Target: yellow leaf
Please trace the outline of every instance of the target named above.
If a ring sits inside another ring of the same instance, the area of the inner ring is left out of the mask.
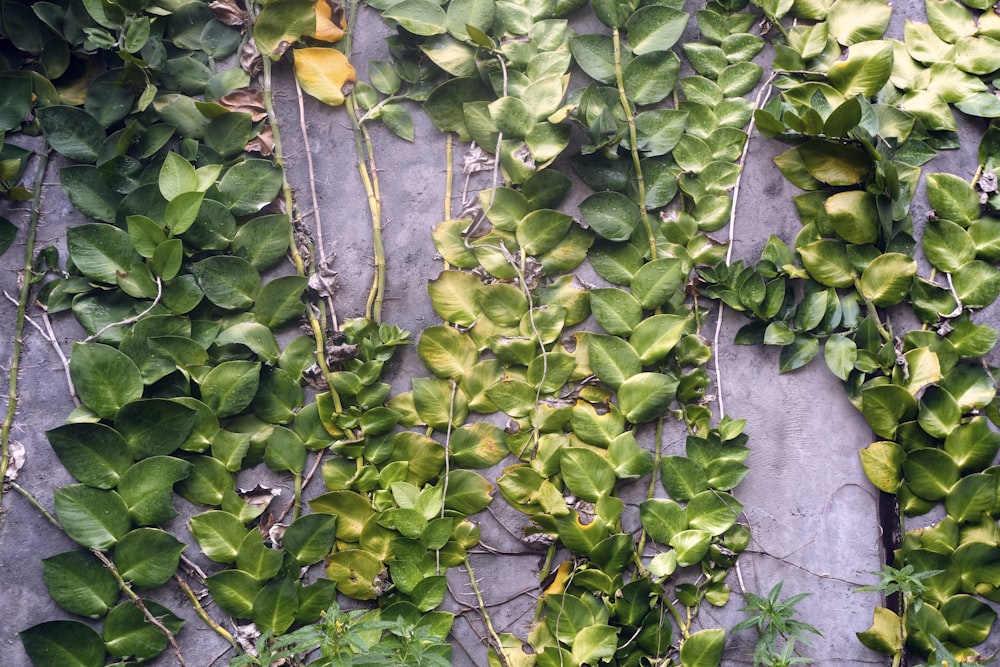
[[[344,89],[356,81],[355,69],[349,62],[345,55],[334,49],[317,47],[297,49],[294,51],[296,76],[303,89],[313,97],[331,106],[340,106],[351,89]]]
[[[311,36],[316,39],[331,43],[339,41],[345,35],[346,23],[342,5],[334,0],[317,0],[315,7],[316,13],[316,30]]]

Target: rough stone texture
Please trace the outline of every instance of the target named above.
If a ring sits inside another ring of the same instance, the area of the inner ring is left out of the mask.
[[[811,653],[823,667],[889,663],[860,645],[853,634],[868,627],[877,596],[851,592],[869,582],[883,560],[876,491],[864,478],[857,451],[874,439],[860,414],[846,401],[839,383],[819,361],[789,376],[777,373],[777,350],[731,345],[741,316],[726,312],[717,349],[726,414],[748,420],[750,474],[737,490],[753,532],[752,548],[740,559],[740,578],[733,577],[734,597],[726,609],[703,608],[705,626],[730,627],[739,620],[739,587],[762,594],[784,581],[784,595],[811,593],[801,604],[802,618],[823,630]],[[415,332],[438,321],[426,295],[426,283],[442,270],[429,234],[444,214],[445,141],[430,123],[416,112],[416,142],[408,145],[377,125],[372,128],[384,209],[384,235],[389,278],[384,320]],[[358,175],[352,135],[343,112],[304,101],[326,250],[338,275],[337,311],[341,319],[362,314],[372,275],[371,220]],[[6,667],[29,667],[16,633],[36,623],[68,616],[53,605],[43,584],[39,559],[70,549],[73,544],[15,492],[6,493],[0,523],[0,570],[4,575],[0,629],[0,663]],[[53,487],[72,481],[53,454],[42,432],[61,424],[72,407],[59,357],[38,328],[26,325],[15,439],[27,448],[28,462],[18,482],[50,509]],[[499,499],[479,518],[488,552],[472,556],[472,564],[497,628],[524,636],[533,616],[543,552],[527,550],[517,533],[528,520]],[[770,160],[786,146],[754,135],[741,187],[735,227],[734,258],[754,261],[770,233],[792,242],[799,226],[790,197],[796,194]],[[307,222],[312,224],[305,151],[294,90],[285,68],[278,67],[278,103],[291,182]],[[455,624],[455,666],[469,667],[486,665],[482,623],[468,605],[474,603],[466,573],[455,568],[449,575],[453,611],[463,612]],[[190,666],[221,664],[226,645],[194,616],[177,586],[169,585],[150,594],[188,618],[180,640]],[[45,188],[38,246],[62,243],[65,226],[82,222],[61,194],[55,169],[51,167]],[[363,79],[369,58],[385,59],[384,28],[372,13],[363,12],[357,28],[356,64]],[[948,171],[970,178],[976,167],[974,138],[960,150],[943,155],[924,171]],[[0,259],[0,289],[14,297],[24,249],[23,232],[16,245]],[[413,348],[404,352],[391,370],[395,391],[407,390],[406,377],[425,374]],[[731,637],[726,665],[749,665],[754,636],[750,631]],[[52,318],[57,343],[66,354],[81,332],[68,313]],[[11,350],[15,308],[7,298],[0,300],[0,349]],[[900,36],[903,17],[923,17],[923,2],[897,2],[890,34]],[[0,201],[0,213],[26,228],[27,205]],[[181,514],[170,527],[185,536],[184,522],[196,509],[177,498]],[[241,473],[240,486],[249,486],[270,473],[262,467]],[[666,454],[682,452],[683,434],[666,437]],[[640,483],[625,493],[632,514],[645,486]],[[919,193],[913,205],[914,220],[923,220],[927,205]],[[457,176],[453,213],[461,209],[461,176]],[[966,136],[976,137],[984,126],[969,122]],[[455,168],[459,173],[464,147],[456,143]],[[998,326],[1000,317],[994,308],[982,319]],[[169,651],[152,664],[176,664]],[[45,327],[38,310],[31,310],[32,322]],[[470,197],[485,183],[474,176]],[[575,203],[585,195],[580,188],[569,197]],[[306,493],[317,494],[321,481]],[[715,332],[712,318],[705,332]]]

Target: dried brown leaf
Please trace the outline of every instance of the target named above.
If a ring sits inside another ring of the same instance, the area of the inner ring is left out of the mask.
[[[226,25],[237,27],[245,25],[248,17],[247,12],[238,5],[235,0],[213,0],[209,5],[214,12],[218,20]]]
[[[230,111],[249,113],[253,121],[256,122],[266,117],[267,114],[262,91],[258,89],[250,88],[242,88],[233,91],[218,100],[217,103]]]

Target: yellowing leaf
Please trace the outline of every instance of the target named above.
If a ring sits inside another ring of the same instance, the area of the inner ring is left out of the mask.
[[[310,35],[315,32],[317,15],[312,0],[272,0],[265,3],[255,24],[253,32],[256,45],[260,53],[273,59],[279,59],[290,46],[304,35]]]
[[[304,48],[295,50],[295,71],[297,79],[306,92],[317,99],[331,106],[339,106],[345,101],[346,87],[356,81],[355,69],[341,52],[327,48]]]
[[[343,7],[340,3],[333,0],[317,0],[315,7],[316,15],[316,30],[311,36],[316,39],[331,43],[336,42],[344,37],[346,26],[346,21],[344,17]]]

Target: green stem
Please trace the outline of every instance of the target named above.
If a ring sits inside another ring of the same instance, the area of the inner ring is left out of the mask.
[[[33,186],[33,197],[25,247],[25,258],[18,303],[8,379],[8,397],[6,413],[0,431],[0,506],[2,506],[3,482],[10,464],[10,436],[17,407],[18,378],[23,347],[23,331],[32,282],[32,271],[38,222],[40,217],[40,206],[41,192],[49,158],[49,150],[46,144],[44,153],[39,154],[36,177]]]
[[[294,498],[293,521],[299,518],[301,511],[301,507],[303,480],[301,472],[294,473]]]
[[[179,574],[175,573],[174,577],[180,587],[185,593],[189,600],[192,604],[196,613],[205,623],[211,629],[228,642],[234,649],[239,650],[239,646],[232,635],[224,628],[208,615],[198,598],[187,583]]]
[[[60,530],[64,530],[59,521],[28,491],[15,482],[9,480],[10,487],[20,494],[54,526]]]
[[[96,556],[111,573],[117,582],[120,589],[143,613],[146,619],[166,636],[173,649],[179,665],[186,667],[186,663],[173,633],[154,615],[147,609],[143,601],[133,590],[130,585],[121,575],[114,563],[101,551],[97,549],[90,549],[91,553]]]
[[[549,576],[557,549],[556,543],[552,543],[549,547],[547,551],[545,560],[539,574],[539,581],[540,585]],[[532,622],[532,626],[537,625],[541,618],[544,607],[544,596],[539,596],[536,605],[535,615]]]
[[[633,165],[636,173],[640,214],[648,239],[651,260],[657,259],[657,249],[652,227],[646,205],[646,188],[638,149],[637,132],[634,115],[624,87],[620,30],[616,27],[613,31],[614,59],[615,73],[620,102],[627,120]]]
[[[662,442],[664,419],[662,415],[657,422],[653,458],[653,468],[647,493],[647,499],[654,498],[656,491],[656,484],[658,480],[658,472],[661,464],[662,456]],[[640,576],[645,576],[645,568],[642,564],[641,559],[645,546],[647,535],[644,526],[640,531],[640,535],[635,553],[636,557],[636,564]]]
[[[464,559],[463,563],[469,575],[470,584],[477,600],[478,607],[480,614],[484,621],[491,641],[494,643],[494,647],[500,660],[503,665],[508,665],[506,657],[503,651],[501,639],[495,629],[490,616],[486,609],[486,604],[478,584],[474,571],[471,565],[467,554]]]
[[[381,312],[385,297],[386,283],[386,265],[382,235],[382,214],[381,197],[371,138],[361,121],[356,95],[352,93],[345,104],[354,136],[359,174],[365,189],[372,219],[373,234],[374,272],[373,282],[366,305],[366,316],[377,324],[381,323]],[[344,51],[350,59],[353,40],[353,31],[356,24],[359,1],[351,4],[347,28],[344,39]]]
[[[273,105],[271,61],[269,57],[262,55],[263,98],[274,141],[274,159],[282,174],[282,186],[286,210],[291,220],[295,208],[290,185],[287,179],[279,124]],[[322,374],[327,383],[334,406],[337,413],[342,412],[342,403],[338,393],[334,387],[331,373],[326,361],[325,341],[326,337],[321,323],[310,307],[306,311],[316,344],[316,358]],[[305,277],[307,273],[306,267],[295,238],[293,224],[291,233],[289,247],[293,263],[299,276]],[[320,308],[324,306],[321,301]]]

